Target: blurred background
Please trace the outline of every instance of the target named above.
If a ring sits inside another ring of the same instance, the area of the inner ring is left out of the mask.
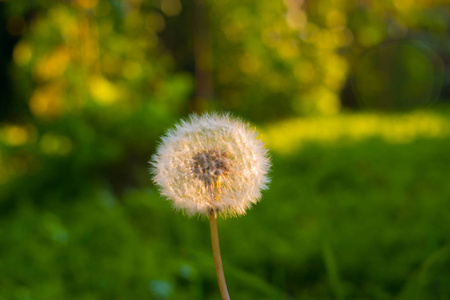
[[[317,1],[295,0],[249,1],[227,0],[2,0],[0,8],[0,299],[26,299],[220,299],[211,252],[208,220],[188,217],[176,212],[159,195],[148,173],[148,162],[164,131],[190,112],[229,111],[255,124],[272,157],[271,186],[260,202],[243,218],[218,220],[225,274],[232,299],[450,299],[450,6],[447,0],[325,0]]]

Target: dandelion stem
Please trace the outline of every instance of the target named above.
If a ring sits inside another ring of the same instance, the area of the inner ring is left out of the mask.
[[[218,233],[217,224],[217,220],[216,213],[214,212],[209,215],[210,220],[211,240],[212,244],[212,248],[215,265],[218,282],[222,300],[228,300],[230,299],[227,288],[224,274],[223,269],[221,256],[220,249]]]

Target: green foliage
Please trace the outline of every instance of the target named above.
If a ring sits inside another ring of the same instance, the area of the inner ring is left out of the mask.
[[[441,85],[444,63],[436,55],[446,57],[450,54],[445,32],[449,27],[449,9],[442,1],[415,2],[411,1],[330,1],[242,1],[231,0],[218,3],[210,0],[211,30],[213,43],[215,84],[218,98],[226,109],[236,111],[256,121],[272,120],[294,115],[321,114],[329,115],[339,112],[342,104],[352,100],[341,92],[353,77],[358,82],[356,96],[354,106],[383,109],[389,106],[394,110],[404,107],[420,107],[430,99],[437,100]],[[382,52],[386,45],[399,45],[397,54]],[[380,54],[378,60],[366,56],[367,51]],[[401,100],[393,99],[397,94],[401,96]],[[369,83],[382,85],[374,88]],[[372,63],[376,66],[369,69],[368,64]],[[416,92],[404,92],[412,89]],[[437,17],[433,21],[430,16]]]
[[[218,221],[225,270],[231,296],[238,299],[353,299],[358,298],[383,299],[447,299],[450,295],[447,286],[450,260],[449,241],[449,201],[450,190],[446,176],[450,162],[450,139],[435,140],[419,138],[409,143],[391,144],[376,138],[326,145],[310,142],[300,151],[287,156],[274,153],[271,189],[265,193],[263,200],[244,217]],[[0,294],[4,299],[219,299],[211,253],[207,220],[191,219],[174,212],[167,201],[162,200],[152,188],[128,189],[120,196],[115,196],[108,188],[82,189],[79,196],[71,196],[43,207],[36,204],[34,199],[23,202],[2,217],[0,227],[1,270],[0,283],[2,287]],[[49,198],[51,193],[44,193],[42,186],[39,192]]]
[[[442,62],[434,53],[419,44],[415,45],[407,42],[402,42],[380,47],[368,53],[357,68],[355,86],[362,103],[365,107],[375,109],[395,110],[408,109],[416,107],[422,107],[433,101],[436,101],[441,90],[442,77],[443,73]]]
[[[0,179],[11,192],[5,192],[1,205],[12,205],[33,195],[39,195],[35,202],[63,201],[70,196],[97,185],[106,186],[116,192],[145,180],[141,170],[135,166],[148,159],[163,129],[169,126],[183,114],[187,98],[192,88],[192,81],[188,75],[175,71],[170,57],[161,49],[156,35],[159,29],[160,16],[154,12],[152,7],[129,6],[126,10],[125,2],[118,12],[112,2],[83,1],[73,2],[58,2],[44,6],[30,22],[29,28],[14,49],[12,75],[17,86],[17,103],[25,103],[26,110],[8,118],[8,122],[0,128]],[[38,9],[39,3],[17,1],[7,7],[12,15],[11,19],[24,20],[18,13],[25,14],[21,9]],[[53,187],[42,194],[42,188],[45,184]]]

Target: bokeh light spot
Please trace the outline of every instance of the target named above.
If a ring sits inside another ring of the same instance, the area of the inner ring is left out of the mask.
[[[329,28],[333,28],[345,26],[346,22],[346,17],[343,13],[338,10],[332,10],[328,12],[326,16],[326,23]]]
[[[260,63],[257,57],[250,55],[246,54],[246,55],[241,56],[239,60],[239,66],[241,70],[245,73],[252,74],[257,72],[260,68]]]
[[[29,105],[31,110],[36,116],[43,117],[56,117],[62,113],[64,108],[62,95],[64,88],[62,84],[55,83],[43,86],[35,90],[31,96]]]
[[[145,27],[148,31],[153,32],[162,32],[165,28],[165,22],[164,18],[161,14],[157,13],[152,13],[147,16],[145,20]]]
[[[91,9],[97,6],[98,0],[77,0],[77,4],[84,9]]]
[[[375,25],[367,25],[360,28],[357,34],[357,37],[360,44],[366,47],[370,47],[375,45],[379,43],[383,40],[384,36],[384,35],[381,28]]]
[[[138,63],[133,61],[126,62],[123,68],[123,73],[126,78],[131,80],[136,79],[140,77],[142,73],[142,68],[141,64]]]
[[[162,0],[161,5],[161,9],[164,14],[168,16],[174,16],[178,15],[181,11],[182,9],[182,5],[180,1],[178,0]]]
[[[53,51],[47,56],[42,59],[37,65],[35,69],[35,73],[38,79],[47,80],[61,76],[65,72],[67,65],[70,61],[70,57],[69,50],[65,47],[59,47]]]
[[[29,139],[29,133],[26,127],[17,125],[7,125],[0,128],[0,130],[1,138],[4,143],[11,146],[19,146],[23,145],[27,143]]]
[[[13,51],[13,56],[14,62],[18,65],[22,66],[28,64],[30,61],[32,56],[32,52],[31,48],[28,43],[22,41],[18,43],[15,47]]]
[[[61,155],[63,156],[69,154],[72,149],[72,143],[70,139],[65,136],[52,133],[45,133],[40,140],[40,148],[43,153],[49,155]]]
[[[103,77],[99,76],[92,76],[89,81],[89,87],[90,93],[93,98],[97,103],[105,105],[111,104],[117,101],[119,97],[119,89],[112,83]]]

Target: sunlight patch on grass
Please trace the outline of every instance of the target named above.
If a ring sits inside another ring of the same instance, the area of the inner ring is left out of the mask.
[[[292,119],[271,124],[261,129],[261,136],[271,150],[281,154],[290,154],[301,149],[302,146],[310,142],[317,142],[325,144],[333,144],[337,142],[343,142],[347,141],[351,142],[358,141],[370,138],[379,137],[389,143],[408,143],[419,138],[441,138],[450,136],[450,119],[429,111],[415,111],[410,113],[391,115],[384,115],[372,113],[345,114],[327,117],[325,116],[309,117]]]

